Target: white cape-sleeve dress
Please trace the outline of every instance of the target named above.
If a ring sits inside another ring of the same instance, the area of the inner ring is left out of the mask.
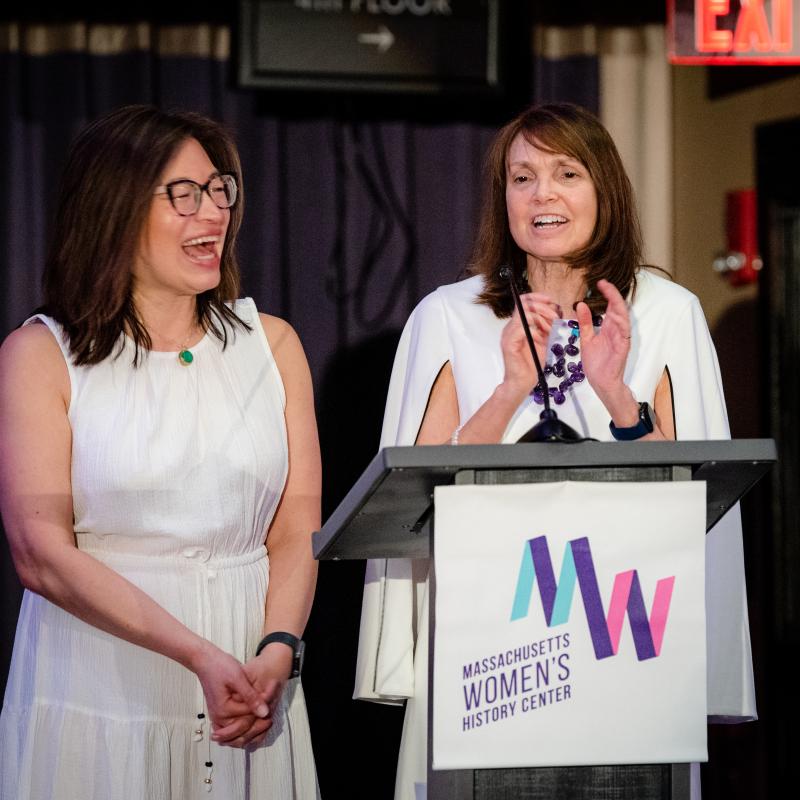
[[[427,666],[428,654],[427,561],[369,560],[366,571],[354,698],[391,703],[407,702],[395,795],[396,800],[414,800],[423,795],[427,766]],[[487,306],[474,302],[482,287],[481,276],[439,288],[421,301],[409,318],[399,344],[390,383],[380,447],[414,444],[434,382],[442,366],[449,361],[454,372],[461,422],[468,420],[501,382],[504,368],[498,340],[506,320],[498,320]],[[632,329],[631,349],[624,378],[638,400],[653,403],[656,387],[667,368],[672,386],[677,438],[681,440],[729,439],[730,435],[716,354],[698,298],[678,285],[642,269],[630,306]],[[706,536],[706,581],[708,709],[709,721],[743,721],[757,718],[747,609],[740,512],[736,505]],[[566,402],[558,408],[559,417],[583,435],[610,442],[609,415],[585,380],[568,393]],[[541,408],[528,398],[519,408],[505,432],[502,442],[513,443],[537,421]],[[556,325],[552,338],[566,337],[569,327]]]

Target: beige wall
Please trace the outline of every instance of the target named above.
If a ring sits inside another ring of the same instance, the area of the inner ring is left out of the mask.
[[[713,258],[725,246],[725,193],[730,190],[755,187],[755,126],[765,122],[800,116],[800,77],[789,78],[715,100],[706,98],[706,70],[702,67],[673,67],[674,158],[674,273],[676,280],[699,296],[712,330],[723,313],[736,303],[754,298],[756,286],[733,288],[710,268]]]

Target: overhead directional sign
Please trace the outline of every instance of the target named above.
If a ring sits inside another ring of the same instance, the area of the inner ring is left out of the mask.
[[[491,92],[499,90],[498,33],[501,0],[240,0],[238,43],[239,79],[242,86],[278,88],[439,93],[448,92]]]
[[[395,38],[391,31],[386,26],[381,25],[378,31],[373,33],[360,33],[357,38],[358,42],[364,44],[370,44],[377,45],[379,52],[384,53],[394,44]]]

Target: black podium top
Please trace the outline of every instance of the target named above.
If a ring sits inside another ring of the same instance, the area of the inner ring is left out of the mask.
[[[400,557],[421,558],[429,556],[428,525],[434,487],[453,483],[458,472],[544,471],[548,480],[566,480],[574,478],[597,480],[664,480],[653,475],[678,466],[686,479],[707,481],[707,531],[766,473],[777,458],[774,440],[753,439],[745,440],[657,442],[555,444],[551,443],[486,445],[389,447],[378,453],[320,531],[313,534],[314,557],[324,560]]]

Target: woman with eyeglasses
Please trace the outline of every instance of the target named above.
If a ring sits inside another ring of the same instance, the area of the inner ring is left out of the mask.
[[[309,537],[320,521],[320,462],[309,370],[298,337],[286,322],[258,313],[252,300],[238,300],[239,276],[233,248],[242,217],[239,159],[234,144],[220,126],[202,116],[138,106],[116,110],[84,129],[73,144],[65,170],[44,281],[45,303],[0,349],[0,509],[24,595],[0,725],[0,799],[82,800],[195,798],[208,790],[222,798],[315,798],[319,795],[299,674],[304,630],[317,577]]]

